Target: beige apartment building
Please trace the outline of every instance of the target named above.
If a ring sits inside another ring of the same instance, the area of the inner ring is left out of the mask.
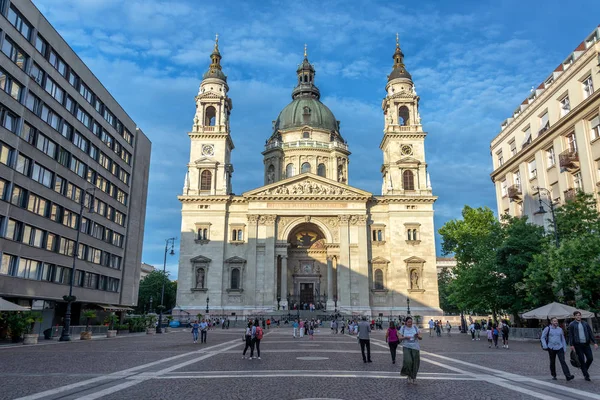
[[[77,301],[73,307],[73,324],[79,324],[79,311],[89,303],[115,309],[136,305],[139,282],[151,143],[107,90],[44,17],[30,0],[0,0],[0,296],[18,304],[44,311],[44,326],[60,324],[66,308],[63,296],[68,295],[72,277]]]
[[[558,67],[523,101],[509,118],[502,123],[500,132],[492,141],[490,146],[494,169],[491,176],[496,188],[498,215],[507,213],[513,216],[526,215],[530,221],[542,225],[549,224],[549,214],[536,213],[540,209],[539,196],[547,203],[551,200],[556,206],[568,201],[580,190],[594,194],[598,199],[598,188],[600,183],[600,52],[600,26],[592,31]]]
[[[194,315],[207,309],[216,314],[247,315],[310,304],[348,314],[385,315],[407,311],[408,304],[415,315],[439,315],[433,207],[435,200],[426,168],[424,143],[426,135],[419,114],[419,100],[411,77],[404,64],[404,55],[397,44],[381,103],[383,132],[364,132],[379,140],[382,159],[381,175],[373,178],[383,182],[380,196],[349,185],[350,144],[342,135],[341,125],[329,108],[320,101],[320,91],[315,83],[316,72],[306,53],[296,72],[296,85],[291,94],[291,101],[274,121],[263,152],[264,175],[255,189],[235,195],[232,188],[233,167],[230,157],[234,147],[229,121],[233,107],[226,76],[222,70],[220,53],[216,42],[208,71],[204,74],[196,99],[196,112],[190,133],[190,154],[182,195],[178,197],[182,204],[182,218],[176,314]]]

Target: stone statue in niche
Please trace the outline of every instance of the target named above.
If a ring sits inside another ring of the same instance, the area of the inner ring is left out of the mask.
[[[412,269],[410,278],[411,282],[411,289],[419,289],[419,276],[417,270],[413,270]]]
[[[267,183],[269,184],[274,183],[275,172],[273,171],[269,171],[267,174]]]
[[[205,275],[205,271],[204,268],[197,268],[196,271],[196,287],[197,289],[201,289],[204,288]]]

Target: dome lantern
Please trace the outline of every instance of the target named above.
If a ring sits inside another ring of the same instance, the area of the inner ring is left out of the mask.
[[[399,36],[397,32],[396,37],[396,47],[395,51],[393,55],[394,62],[392,71],[388,77],[388,82],[396,79],[403,78],[408,79],[412,81],[412,78],[409,72],[407,71],[403,61],[404,55],[400,47],[399,42]]]
[[[218,44],[218,33],[215,39],[215,43],[213,51],[210,56],[211,60],[211,63],[207,72],[203,75],[203,79],[211,78],[215,78],[220,79],[224,81],[228,81],[226,75],[222,72],[222,68],[220,64],[221,58],[222,58],[219,51]]]

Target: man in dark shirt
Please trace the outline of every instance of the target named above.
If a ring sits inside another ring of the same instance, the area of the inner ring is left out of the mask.
[[[594,347],[597,351],[598,346],[595,340],[594,335],[590,327],[586,322],[582,320],[580,311],[575,311],[573,314],[576,320],[569,324],[568,331],[569,342],[571,349],[576,352],[581,365],[581,369],[586,381],[590,381],[590,377],[588,371],[593,361],[593,356],[590,343],[594,343]]]

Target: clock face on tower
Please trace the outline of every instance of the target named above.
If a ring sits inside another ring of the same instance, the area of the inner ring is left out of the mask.
[[[401,154],[404,155],[411,155],[413,154],[413,150],[411,145],[402,145],[401,148]]]
[[[214,154],[214,145],[210,144],[204,144],[202,147],[202,155],[207,156],[213,156]]]

